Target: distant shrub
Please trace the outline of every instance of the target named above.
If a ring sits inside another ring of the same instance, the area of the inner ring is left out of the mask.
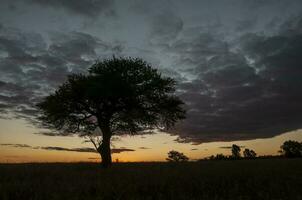
[[[184,162],[189,160],[189,158],[182,153],[174,150],[173,150],[169,152],[168,153],[168,158],[166,158],[167,161],[172,162]]]
[[[255,158],[257,154],[256,153],[255,151],[251,150],[246,148],[243,152],[244,157],[247,158]]]

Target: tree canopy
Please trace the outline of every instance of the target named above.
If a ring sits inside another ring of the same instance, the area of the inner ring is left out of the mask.
[[[103,165],[107,166],[111,164],[110,146],[110,139],[112,135],[130,134],[140,134],[145,130],[150,130],[155,128],[164,129],[169,129],[179,120],[185,118],[185,110],[182,108],[183,102],[174,94],[176,81],[171,78],[162,76],[157,70],[141,59],[135,58],[114,58],[98,61],[90,67],[87,74],[75,74],[68,76],[67,81],[60,86],[54,93],[46,97],[38,106],[41,112],[39,119],[47,128],[55,130],[65,134],[72,133],[88,137],[102,157],[102,161]],[[96,134],[96,129],[100,130],[101,134]],[[100,137],[102,139],[94,139]]]
[[[173,150],[171,151],[169,151],[168,154],[168,158],[166,158],[167,161],[172,162],[184,162],[189,160],[189,158],[187,156],[180,152]]]
[[[287,141],[286,141],[282,144],[280,148],[281,148],[281,153],[286,157],[292,158],[297,157],[302,157],[302,142],[295,141],[289,140]]]

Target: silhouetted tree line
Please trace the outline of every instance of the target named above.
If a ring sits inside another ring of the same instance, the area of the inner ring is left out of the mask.
[[[253,159],[257,158],[262,159],[286,157],[287,158],[301,158],[302,156],[302,142],[301,142],[289,140],[283,143],[280,147],[280,151],[281,155],[271,155],[257,156],[256,152],[255,151],[251,149],[245,148],[243,152],[243,157],[241,154],[241,147],[235,144],[234,143],[231,147],[231,155],[225,155],[221,153],[214,155],[212,155],[206,159],[213,160],[230,160],[249,159]],[[187,156],[180,152],[173,150],[172,150],[168,152],[168,158],[166,158],[167,161],[172,162],[184,162],[190,160]]]
[[[239,145],[233,144],[231,148],[231,155],[227,156],[223,154],[222,153],[210,156],[208,159],[213,160],[230,160],[247,159],[253,159],[257,157],[257,155],[255,151],[247,148],[244,149],[243,154],[243,158],[241,155],[241,149]]]
[[[280,149],[279,153],[281,153],[281,155],[277,155],[273,156],[274,155],[258,156],[257,158],[257,155],[255,151],[247,148],[244,149],[243,154],[243,158],[241,155],[241,149],[239,145],[233,144],[231,148],[231,155],[228,156],[221,153],[215,155],[211,155],[208,159],[213,160],[233,160],[244,159],[248,159],[263,158],[261,159],[268,158],[276,158],[280,157],[293,158],[301,158],[302,156],[302,142],[301,142],[289,140],[283,143],[280,147]]]

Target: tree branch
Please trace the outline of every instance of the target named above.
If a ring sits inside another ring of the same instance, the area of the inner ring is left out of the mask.
[[[98,147],[95,142],[91,136],[88,136],[89,140],[91,141],[94,146],[96,150],[97,151],[98,151]]]

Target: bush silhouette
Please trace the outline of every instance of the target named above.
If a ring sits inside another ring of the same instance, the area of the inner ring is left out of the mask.
[[[246,148],[243,152],[244,157],[247,158],[255,158],[257,154],[256,153],[255,151],[251,150]]]
[[[172,162],[182,162],[187,161],[190,159],[182,153],[181,153],[177,151],[171,150],[173,151],[168,152],[168,158],[165,160]]]

